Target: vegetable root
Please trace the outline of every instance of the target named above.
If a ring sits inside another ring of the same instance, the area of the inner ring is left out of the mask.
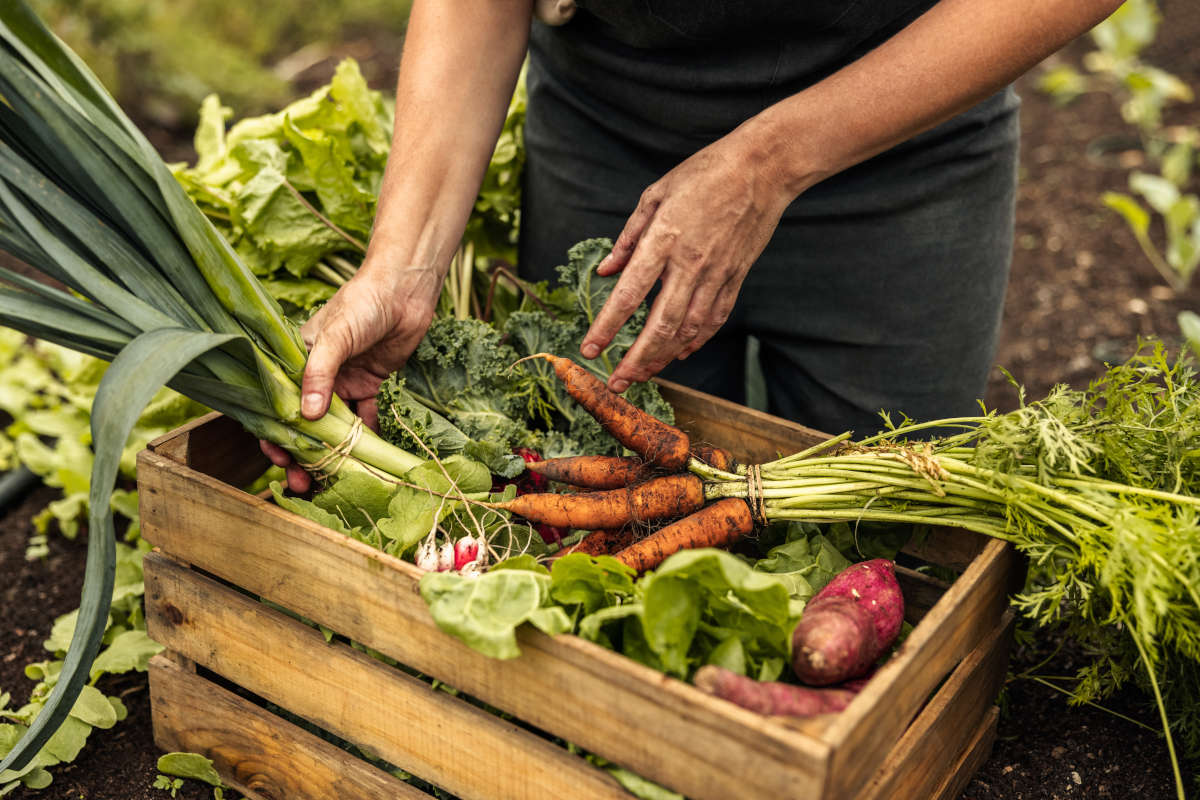
[[[763,715],[805,717],[842,711],[858,693],[858,688],[832,688],[818,689],[777,682],[760,682],[715,665],[707,665],[698,670],[694,678],[694,684],[701,690]]]
[[[736,462],[731,453],[723,448],[705,444],[699,444],[693,448],[692,455],[701,461],[724,472],[733,472],[736,467]]]
[[[632,526],[620,529],[603,529],[590,532],[576,544],[566,548],[553,556],[557,557],[571,553],[583,553],[594,556],[609,555],[618,552],[632,544],[635,538],[635,533]]]
[[[623,445],[664,470],[671,472],[683,470],[689,458],[689,438],[685,433],[657,419],[608,389],[605,384],[585,368],[571,360],[546,353],[538,353],[527,358],[542,358],[551,362],[555,372],[568,394],[587,410],[601,426]]]
[[[739,498],[726,498],[710,505],[676,522],[664,527],[616,554],[616,558],[639,572],[657,567],[667,557],[683,549],[727,546],[753,530],[754,522],[746,501]]]
[[[521,495],[509,501],[495,504],[491,507],[502,509],[534,521],[567,528],[588,530],[621,528],[630,523],[671,518],[690,514],[701,508],[705,502],[703,482],[695,475],[683,474],[655,478],[635,486],[612,490],[569,494],[542,493]]]
[[[655,474],[654,468],[640,459],[610,456],[574,456],[527,463],[526,469],[553,481],[594,490],[608,490],[621,488],[642,482]]]
[[[809,602],[793,634],[793,669],[802,682],[815,686],[825,686],[865,675],[898,636],[903,619],[903,599],[894,572],[894,564],[883,558],[848,566]]]

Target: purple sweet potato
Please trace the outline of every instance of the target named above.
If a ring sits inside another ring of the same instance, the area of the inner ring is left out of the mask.
[[[842,688],[828,688],[818,689],[777,682],[760,682],[715,665],[707,665],[698,670],[694,678],[694,684],[703,691],[722,698],[742,707],[764,715],[804,717],[837,712],[845,708],[857,693],[858,689]]]
[[[863,676],[895,640],[903,621],[903,600],[891,560],[877,559],[850,566],[837,576],[809,602],[793,634],[793,669],[802,682],[815,686],[826,686]]]

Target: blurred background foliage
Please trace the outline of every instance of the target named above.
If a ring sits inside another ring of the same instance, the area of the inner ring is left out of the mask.
[[[193,128],[202,99],[214,92],[241,117],[280,108],[300,93],[327,82],[338,60],[351,55],[359,61],[369,83],[377,89],[393,82],[411,0],[263,0],[251,3],[232,3],[227,0],[32,0],[33,7],[94,71],[138,124],[171,132]]]

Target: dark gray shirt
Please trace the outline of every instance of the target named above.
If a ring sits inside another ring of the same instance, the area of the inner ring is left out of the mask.
[[[592,103],[606,126],[638,146],[686,155],[723,135],[754,114],[834,72],[883,42],[934,4],[932,0],[581,0],[579,12],[564,27],[534,26],[531,45],[536,59],[566,88]]]

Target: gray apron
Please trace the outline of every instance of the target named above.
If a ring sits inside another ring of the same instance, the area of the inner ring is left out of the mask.
[[[685,361],[671,364],[662,376],[744,403],[746,337],[758,337],[769,411],[820,429],[864,436],[880,428],[880,409],[923,420],[972,413],[982,395],[994,350],[1011,254],[1017,154],[1017,100],[1010,88],[940,126],[813,187],[789,206],[772,240],[750,271],[731,317],[711,341]],[[520,266],[531,279],[550,278],[571,244],[586,237],[618,235],[643,190],[675,165],[763,109],[819,80],[874,48],[933,4],[908,0],[587,0],[569,24],[554,28],[535,23],[531,40]]]

